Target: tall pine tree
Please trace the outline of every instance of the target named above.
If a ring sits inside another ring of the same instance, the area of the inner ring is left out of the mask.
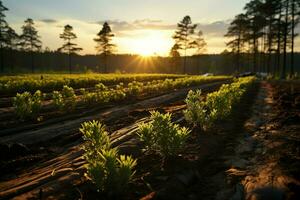
[[[299,35],[295,33],[295,28],[299,22],[300,20],[300,0],[291,0],[291,27],[292,31],[291,36],[291,68],[290,73],[291,77],[294,77],[294,57],[295,37],[296,37]]]
[[[60,38],[64,40],[64,42],[63,46],[58,49],[58,51],[67,53],[68,54],[69,62],[69,73],[72,73],[72,62],[71,58],[72,54],[76,54],[78,52],[82,50],[82,48],[78,47],[77,48],[77,44],[71,42],[77,38],[76,34],[73,31],[73,27],[69,25],[65,25],[64,30],[62,34],[60,34]]]
[[[112,42],[114,35],[108,23],[106,22],[104,22],[103,26],[99,33],[98,33],[96,38],[93,40],[97,43],[96,48],[97,53],[101,55],[104,59],[104,72],[106,73],[108,72],[107,68],[108,56],[112,55],[115,49],[116,45],[112,43]]]
[[[186,66],[187,52],[188,50],[193,48],[194,47],[193,42],[194,42],[193,37],[195,29],[198,26],[195,24],[193,24],[191,19],[190,16],[185,16],[177,25],[177,29],[173,37],[173,38],[180,49],[184,51],[184,58],[183,73],[186,73]]]
[[[4,48],[8,47],[7,46],[8,40],[7,30],[8,32],[9,28],[8,24],[5,19],[6,16],[5,16],[4,12],[8,10],[2,3],[2,1],[0,1],[0,57],[1,73],[5,72],[4,71]]]
[[[241,69],[241,55],[243,52],[246,40],[248,35],[249,25],[247,15],[243,14],[238,14],[235,18],[231,23],[225,36],[231,39],[226,45],[231,49],[231,54],[234,55],[236,62],[236,70],[238,73]]]
[[[34,61],[34,53],[40,51],[42,46],[42,43],[39,36],[37,31],[35,27],[34,26],[34,21],[31,19],[29,18],[24,21],[25,24],[22,27],[22,34],[20,37],[20,41],[19,45],[21,46],[21,50],[32,53],[31,54],[31,70],[33,74],[35,70]]]

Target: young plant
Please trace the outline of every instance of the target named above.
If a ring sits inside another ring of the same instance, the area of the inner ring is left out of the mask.
[[[211,127],[216,118],[216,116],[217,110],[213,108],[212,109],[208,107],[207,102],[205,102],[204,97],[201,96],[201,90],[194,91],[190,90],[188,94],[186,99],[185,100],[186,106],[187,104],[187,109],[183,111],[186,121],[194,125],[194,126],[198,126],[205,130]]]
[[[240,99],[245,92],[248,87],[252,84],[255,79],[253,78],[242,78],[237,80],[233,83],[229,85],[227,84],[222,85],[218,91],[208,94],[205,101],[200,98],[202,92],[198,91],[194,92],[190,91],[185,101],[187,105],[187,109],[184,112],[185,119],[189,122],[200,127],[205,130],[211,127],[217,120],[221,120],[226,118],[231,113],[233,105],[239,102]]]
[[[61,92],[63,99],[65,108],[73,110],[75,108],[76,104],[76,96],[73,88],[71,87],[69,87],[65,85],[63,88],[62,92]]]
[[[99,83],[95,85],[95,89],[98,91],[107,91],[108,89],[104,84],[100,83]]]
[[[53,103],[55,106],[56,107],[60,110],[63,110],[64,108],[64,103],[62,95],[59,91],[53,91],[52,94],[52,99]]]
[[[128,91],[129,95],[136,96],[142,92],[143,87],[143,83],[135,81],[134,81],[128,84]]]
[[[186,141],[187,137],[190,132],[191,131],[184,127],[178,127],[180,126],[171,122],[171,113],[163,114],[152,110],[151,115],[151,121],[148,123],[144,123],[139,126],[138,134],[141,140],[144,144],[146,150],[152,150],[157,152],[164,157],[168,157],[177,155],[177,154],[182,148]]]
[[[27,118],[36,118],[41,108],[42,104],[42,100],[43,96],[41,92],[38,89],[32,96],[29,92],[25,92],[21,94],[17,93],[16,97],[13,98],[13,105],[16,113],[19,118],[23,120]]]
[[[84,122],[81,126],[80,131],[83,135],[83,140],[86,141],[86,142],[83,148],[85,152],[85,156],[88,156],[88,159],[92,159],[92,157],[96,155],[102,150],[106,150],[111,148],[111,146],[108,134],[104,125],[103,125],[98,121],[92,120],[94,121]]]
[[[62,91],[61,92],[57,91],[53,91],[52,96],[53,103],[58,109],[63,110],[72,110],[75,108],[76,104],[76,96],[73,88],[72,87],[64,86]]]
[[[118,148],[112,148],[108,133],[105,128],[100,122],[96,121],[84,122],[79,130],[83,133],[83,138],[85,141],[83,148],[85,152],[84,157],[87,162],[86,168],[87,170],[86,177],[96,184],[98,190],[105,193],[109,196],[114,196],[123,194],[126,191],[128,184],[131,180],[135,172],[133,169],[136,165],[137,161],[130,156],[118,155]]]

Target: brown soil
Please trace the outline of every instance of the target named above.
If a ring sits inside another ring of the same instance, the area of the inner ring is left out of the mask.
[[[135,150],[138,155],[140,152],[138,146],[134,145],[136,141],[134,134],[138,123],[147,120],[146,116],[149,116],[149,110],[158,108],[160,111],[181,112],[184,106],[183,100],[189,89],[176,90],[175,92],[127,105],[122,105],[109,109],[104,110],[101,112],[91,116],[79,118],[75,120],[64,121],[57,123],[34,130],[23,131],[7,136],[2,137],[1,141],[8,143],[23,142],[30,150],[29,155],[25,156],[20,156],[8,161],[2,162],[1,167],[3,167],[0,185],[0,196],[5,197],[18,197],[23,198],[31,196],[36,198],[40,192],[40,188],[42,188],[42,195],[47,196],[52,195],[54,191],[57,199],[59,196],[56,188],[65,182],[66,186],[69,190],[60,191],[67,196],[71,195],[75,187],[67,181],[73,181],[74,175],[77,182],[81,182],[83,175],[83,161],[81,157],[82,152],[80,150],[81,136],[78,131],[80,123],[93,119],[99,119],[105,123],[112,135],[114,145],[121,145],[121,151],[133,154]],[[205,92],[214,90],[220,86],[220,83],[210,83],[196,88],[202,88]]]
[[[131,154],[138,159],[137,173],[129,188],[126,196],[117,199],[208,199],[222,200],[227,199],[242,200],[267,199],[299,199],[299,168],[299,144],[300,82],[263,82],[257,84],[245,95],[240,104],[235,106],[232,115],[225,120],[221,121],[211,130],[204,132],[194,127],[185,149],[176,157],[165,160],[152,153],[142,153],[140,144],[135,135],[137,124],[148,120],[148,110],[158,109],[162,112],[173,112],[174,120],[184,126],[188,126],[182,118],[182,110],[184,106],[182,95],[169,99],[165,96],[142,103],[126,106],[122,109],[118,109],[92,116],[91,119],[102,119],[112,133],[111,137],[115,146],[119,146],[121,153]],[[36,152],[47,154],[53,149],[52,156],[46,156],[44,160],[34,162],[34,167],[27,166],[12,173],[2,176],[0,184],[0,197],[19,199],[105,199],[104,195],[97,192],[95,186],[84,178],[84,161],[81,157],[82,152],[80,148],[81,141],[78,129],[79,122],[69,127],[67,122],[65,129],[57,129],[61,134],[55,137],[51,137],[44,141],[37,141],[45,146],[55,141],[60,145],[51,145],[43,150]],[[42,133],[33,134],[35,139],[40,138]],[[74,129],[74,133],[70,135],[70,130]],[[15,140],[21,136],[16,135]]]

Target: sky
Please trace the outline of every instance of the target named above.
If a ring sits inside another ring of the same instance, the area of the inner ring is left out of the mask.
[[[64,25],[69,24],[74,27],[74,31],[78,37],[76,41],[83,50],[80,54],[96,54],[95,43],[93,40],[101,29],[104,21],[108,21],[112,28],[115,37],[113,42],[117,45],[117,53],[142,54],[148,55],[153,54],[157,54],[161,56],[166,56],[174,42],[172,39],[177,24],[185,15],[189,15],[194,23],[198,24],[197,29],[203,31],[205,39],[207,43],[207,53],[221,53],[225,48],[225,40],[224,35],[230,22],[236,14],[241,13],[248,0],[142,0],[3,0],[3,4],[10,9],[6,14],[6,19],[17,32],[21,34],[21,27],[25,19],[29,17],[35,21],[37,29],[43,43],[43,46],[55,50],[61,46],[63,42],[58,36],[63,30]]]

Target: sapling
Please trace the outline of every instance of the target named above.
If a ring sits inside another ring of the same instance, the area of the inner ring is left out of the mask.
[[[172,123],[171,118],[171,113],[163,114],[152,110],[150,118],[152,120],[148,123],[144,123],[139,126],[138,133],[140,139],[144,144],[147,151],[151,150],[156,152],[165,157],[175,156],[182,149],[184,145],[188,135],[191,131],[184,127],[179,127],[179,125]]]
[[[235,80],[235,82],[231,84],[223,84],[219,90],[208,94],[205,101],[200,98],[202,92],[198,91],[195,92],[191,91],[189,92],[185,101],[187,106],[187,108],[184,112],[185,119],[189,122],[200,127],[205,130],[209,128],[218,120],[224,119],[229,116],[232,110],[233,105],[237,103],[245,92],[248,86],[252,84],[255,79],[252,77],[248,78],[242,78]]]
[[[60,110],[72,110],[75,108],[76,104],[76,95],[73,88],[65,85],[62,90],[61,92],[57,91],[53,91],[52,94],[52,100],[54,105]],[[81,90],[81,92],[86,92],[82,90]]]
[[[120,155],[119,156],[117,148],[112,148],[108,133],[103,125],[98,121],[90,121],[82,124],[80,131],[83,135],[84,142],[83,148],[85,152],[84,157],[87,163],[85,166],[87,170],[86,177],[96,184],[98,190],[105,193],[109,196],[121,195],[126,191],[128,184],[131,180],[135,172],[134,170],[133,170],[137,163],[136,159],[134,159],[130,156]]]
[[[37,90],[32,96],[29,92],[25,92],[21,94],[17,93],[16,97],[13,98],[13,105],[16,113],[19,118],[23,120],[27,118],[36,118],[38,114],[40,111],[42,104],[43,94],[40,92],[42,91]]]

